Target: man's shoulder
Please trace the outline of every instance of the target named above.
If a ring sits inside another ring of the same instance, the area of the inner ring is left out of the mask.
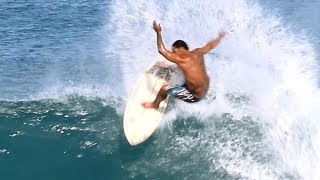
[[[195,54],[199,54],[199,53],[201,49],[200,48],[196,48],[194,49],[188,52],[190,52]]]
[[[189,57],[193,59],[200,59],[204,57],[204,54],[203,54],[196,49],[195,49],[191,51],[190,52],[190,56]]]
[[[197,48],[191,51],[189,51],[193,56],[202,57],[204,56],[203,51],[202,53],[201,48]]]

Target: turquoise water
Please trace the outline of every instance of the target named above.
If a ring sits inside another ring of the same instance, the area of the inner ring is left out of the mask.
[[[61,1],[48,2],[38,0],[26,1],[0,1],[0,178],[5,180],[30,179],[178,179],[319,179],[320,157],[320,126],[318,122],[320,99],[318,67],[320,46],[319,1],[236,1],[191,1],[187,3],[181,0],[159,2],[155,1]],[[129,146],[123,134],[122,117],[127,97],[142,70],[154,59],[159,57],[155,48],[155,39],[151,24],[153,19],[160,21],[164,30],[163,35],[167,46],[176,39],[185,39],[193,49],[215,36],[218,29],[228,29],[229,35],[213,54],[206,56],[207,69],[211,80],[210,90],[205,100],[195,106],[177,101],[165,117],[157,132],[146,143],[133,147]]]

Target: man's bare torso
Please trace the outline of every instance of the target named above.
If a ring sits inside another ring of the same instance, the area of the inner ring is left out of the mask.
[[[210,40],[207,44],[203,46],[192,51],[189,51],[189,47],[183,40],[179,40],[175,41],[172,45],[172,51],[170,51],[164,47],[161,33],[162,29],[160,25],[153,20],[153,29],[155,30],[157,37],[157,44],[158,52],[168,60],[178,65],[184,73],[186,81],[186,86],[187,90],[184,89],[179,96],[176,97],[183,100],[186,102],[197,102],[205,96],[208,90],[209,84],[209,79],[205,69],[204,57],[203,56],[209,52],[219,44],[221,40],[225,35],[224,31],[219,32],[218,38]],[[157,109],[162,101],[168,96],[168,88],[168,84],[164,84],[160,89],[154,101],[142,103],[145,108],[153,108]],[[171,87],[169,90],[173,90]]]
[[[200,99],[204,97],[208,90],[209,84],[209,78],[206,72],[205,68],[204,57],[198,53],[197,54],[197,50],[192,50],[194,51],[189,51],[181,53],[178,54],[181,59],[182,60],[176,63],[179,67],[180,67],[184,74],[186,81],[186,85],[188,90],[195,96]]]

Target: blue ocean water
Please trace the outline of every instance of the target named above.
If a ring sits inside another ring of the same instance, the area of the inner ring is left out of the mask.
[[[95,0],[89,1],[59,0],[55,1],[25,0],[13,1],[5,0],[0,3],[0,178],[5,180],[28,179],[105,179],[309,179],[319,179],[320,157],[320,126],[318,122],[320,99],[318,67],[320,46],[319,0],[297,1],[266,1],[242,0],[210,1],[206,0],[186,2],[182,0],[166,1],[139,1],[127,0],[107,1]],[[144,144],[133,147],[129,146],[123,134],[122,123],[123,112],[127,97],[142,70],[154,59],[159,57],[155,48],[155,35],[150,25],[154,18],[163,25],[165,42],[167,46],[175,39],[185,38],[192,48],[200,45],[216,35],[219,29],[226,29],[229,33],[224,42],[211,54],[206,57],[207,69],[211,79],[211,87],[206,99],[197,105],[192,105],[176,102],[175,107],[168,112],[159,130]],[[217,95],[216,100],[211,99],[213,93]]]

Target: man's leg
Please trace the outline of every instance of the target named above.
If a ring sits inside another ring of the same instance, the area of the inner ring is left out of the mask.
[[[159,107],[159,105],[165,98],[166,100],[167,94],[166,90],[167,91],[168,84],[165,85],[163,85],[159,91],[157,95],[155,100],[152,102],[148,102],[142,103],[142,106],[146,108],[153,108],[158,109]]]

